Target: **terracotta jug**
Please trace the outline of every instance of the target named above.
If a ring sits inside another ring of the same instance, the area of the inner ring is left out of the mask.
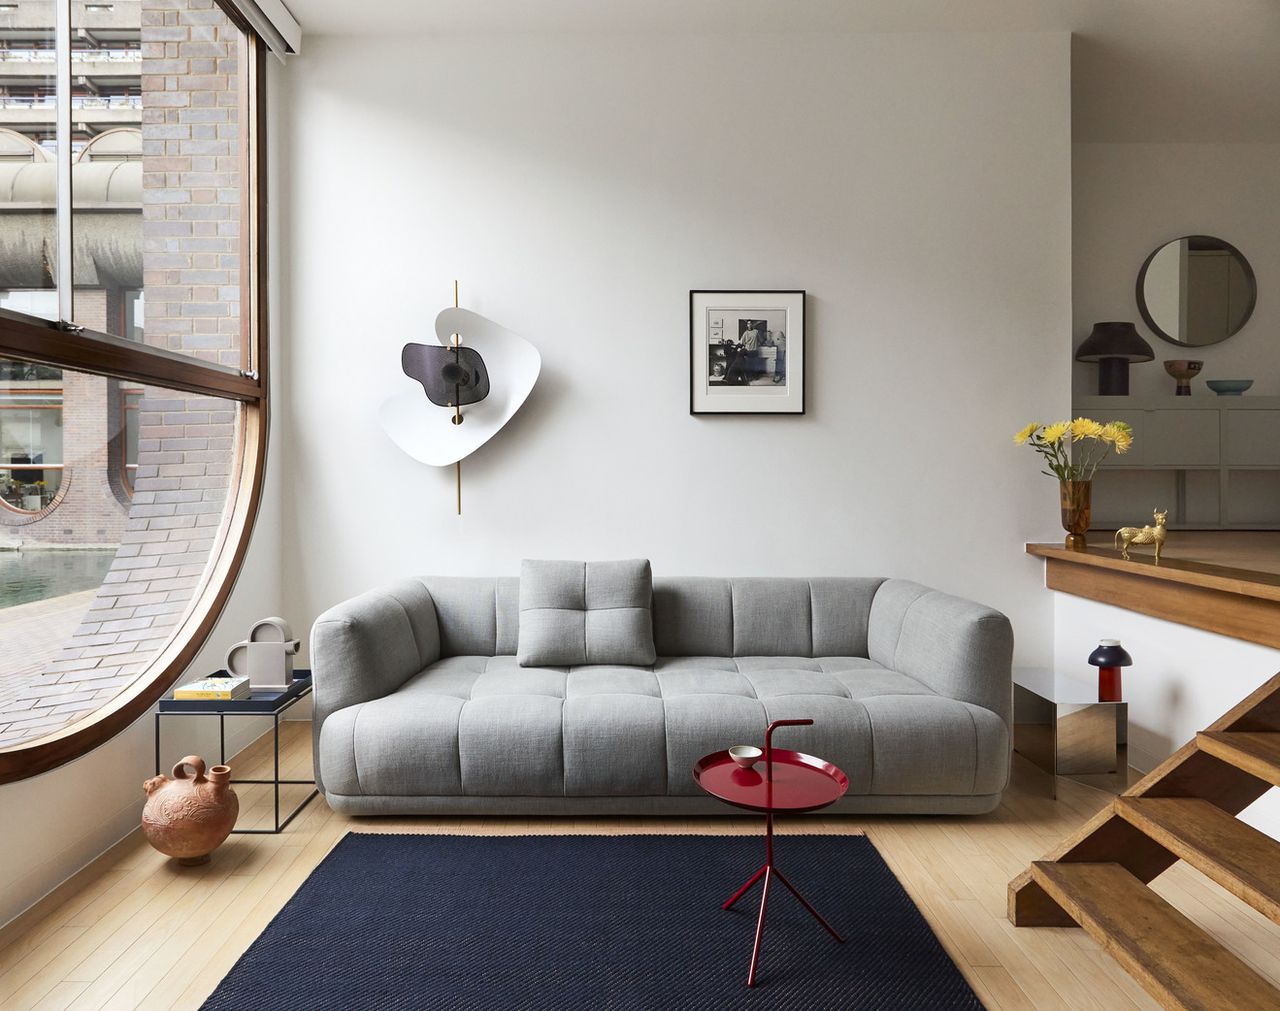
[[[225,841],[235,824],[239,810],[238,796],[230,786],[231,771],[228,765],[219,765],[209,769],[207,778],[205,762],[197,756],[186,756],[173,767],[171,778],[161,775],[148,780],[142,785],[148,797],[142,816],[142,826],[149,843],[161,853],[177,858],[180,864],[190,866],[208,862],[210,853]],[[187,766],[194,770],[194,776],[188,779]]]

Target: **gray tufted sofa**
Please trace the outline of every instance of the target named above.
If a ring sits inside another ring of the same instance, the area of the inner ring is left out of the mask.
[[[667,578],[653,581],[653,631],[658,660],[647,667],[521,668],[515,662],[520,600],[517,578],[451,578],[412,579],[347,601],[321,615],[311,633],[316,783],[333,809],[350,814],[728,814],[734,811],[702,794],[690,776],[698,757],[734,744],[761,742],[766,723],[777,718],[813,718],[814,726],[780,730],[775,743],[831,759],[847,773],[851,786],[835,812],[983,813],[996,807],[1009,772],[1012,632],[1007,618],[992,609],[909,582],[871,578]]]

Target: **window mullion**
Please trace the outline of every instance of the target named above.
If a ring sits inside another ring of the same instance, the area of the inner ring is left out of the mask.
[[[0,309],[0,358],[11,358],[50,366],[88,372],[190,392],[202,393],[248,402],[261,400],[265,395],[265,385],[262,380],[240,374],[238,370],[201,361],[180,353],[139,344],[117,337],[87,330],[71,332],[49,321],[32,322]]]
[[[72,164],[71,7],[70,0],[55,0],[55,51],[56,59],[55,92],[56,182],[55,221],[57,266],[54,280],[57,291],[59,320],[66,324],[74,319],[73,295],[74,271],[72,221]]]

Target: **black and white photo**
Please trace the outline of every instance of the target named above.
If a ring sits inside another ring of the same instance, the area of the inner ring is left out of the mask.
[[[690,291],[691,326],[691,413],[804,413],[804,291]]]

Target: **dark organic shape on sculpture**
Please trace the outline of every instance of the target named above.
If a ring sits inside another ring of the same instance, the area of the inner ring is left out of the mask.
[[[405,374],[421,383],[427,397],[434,404],[444,407],[465,406],[483,401],[489,394],[490,386],[487,370],[482,356],[474,348],[408,343],[402,349],[402,368]]]

